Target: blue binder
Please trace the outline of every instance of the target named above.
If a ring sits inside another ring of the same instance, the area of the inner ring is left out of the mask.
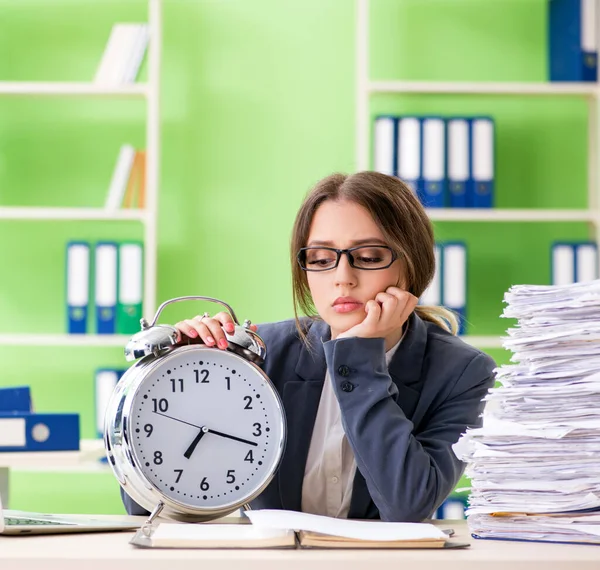
[[[435,266],[435,272],[432,280],[419,299],[419,304],[426,306],[442,306],[442,281],[441,277],[442,253],[442,246],[436,243],[434,246]]]
[[[104,433],[104,422],[107,406],[114,390],[119,380],[126,370],[120,369],[102,368],[95,371],[95,412],[96,432],[98,437],[103,437]]]
[[[30,412],[32,407],[30,388],[29,386],[20,386],[18,387],[4,387],[0,388],[0,413],[13,412]]]
[[[455,117],[447,120],[447,126],[446,130],[447,136],[446,146],[447,152],[447,170],[448,198],[449,206],[453,208],[467,208],[467,187],[470,183],[471,163],[471,142],[470,144],[471,130],[470,119],[463,117]]]
[[[467,507],[467,497],[464,495],[450,495],[435,512],[434,519],[443,519],[458,520],[465,519],[465,511]]]
[[[79,450],[79,414],[48,413],[44,414],[22,412],[0,414],[0,452],[17,451],[56,451]]]
[[[83,334],[87,332],[89,294],[90,252],[89,244],[85,242],[78,242],[74,241],[67,244],[66,280],[67,326],[68,333]]]
[[[429,208],[440,208],[446,206],[446,145],[445,122],[442,117],[422,117],[421,122],[421,149],[420,153],[421,163],[421,175],[418,186],[418,195],[423,205]]]
[[[98,242],[95,247],[95,264],[94,262],[95,278],[96,331],[99,334],[114,334],[116,330],[117,294],[118,272],[118,244],[113,242]]]
[[[575,247],[574,268],[575,281],[579,283],[598,279],[598,254],[597,245],[594,241],[576,243]]]
[[[397,176],[397,118],[389,115],[380,115],[375,118],[374,126],[373,163],[375,171],[392,176]]]
[[[466,333],[466,311],[467,289],[467,255],[465,242],[447,242],[443,244],[442,257],[442,295],[443,305],[457,314],[459,321],[459,329],[458,334],[462,335]]]
[[[422,199],[422,181],[421,174],[422,162],[421,121],[419,117],[411,116],[403,116],[398,118],[397,125],[397,141],[396,145],[397,153],[397,176],[412,189],[419,198]]]
[[[571,284],[575,282],[575,247],[573,243],[561,242],[554,242],[551,247],[551,260],[550,264],[551,270],[551,284],[561,286]]]
[[[548,33],[549,75],[551,81],[562,81],[593,82],[597,81],[597,51],[595,4],[596,0],[550,0],[549,5]]]
[[[471,168],[467,190],[467,206],[475,208],[491,208],[493,204],[494,186],[494,157],[495,151],[494,120],[490,117],[473,117],[470,121],[470,164]]]

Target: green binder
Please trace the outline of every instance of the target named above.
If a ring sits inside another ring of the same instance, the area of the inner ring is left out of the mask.
[[[119,243],[119,279],[117,313],[117,333],[122,334],[133,334],[141,330],[140,321],[142,316],[143,282],[143,243],[136,241],[128,241]]]

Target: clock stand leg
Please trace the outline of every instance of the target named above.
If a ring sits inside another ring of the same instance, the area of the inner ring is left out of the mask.
[[[152,532],[152,523],[155,518],[161,513],[164,507],[164,502],[159,502],[153,510],[149,517],[142,526],[142,530],[145,535],[150,536]]]

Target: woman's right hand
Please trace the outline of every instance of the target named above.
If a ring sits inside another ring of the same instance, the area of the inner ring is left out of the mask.
[[[175,326],[180,332],[193,339],[200,338],[203,343],[210,347],[215,347],[225,350],[228,345],[224,331],[231,335],[235,329],[235,324],[230,314],[223,310],[212,317],[199,315],[191,319],[186,319],[175,324]],[[258,326],[252,324],[249,329],[256,331]]]

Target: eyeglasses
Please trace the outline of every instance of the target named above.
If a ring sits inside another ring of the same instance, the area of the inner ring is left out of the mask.
[[[337,268],[342,254],[346,254],[351,267],[363,270],[378,270],[390,267],[397,258],[397,254],[392,249],[387,246],[375,245],[367,245],[346,249],[339,249],[324,247],[309,247],[301,248],[297,255],[297,259],[300,266],[304,271],[325,271]]]

